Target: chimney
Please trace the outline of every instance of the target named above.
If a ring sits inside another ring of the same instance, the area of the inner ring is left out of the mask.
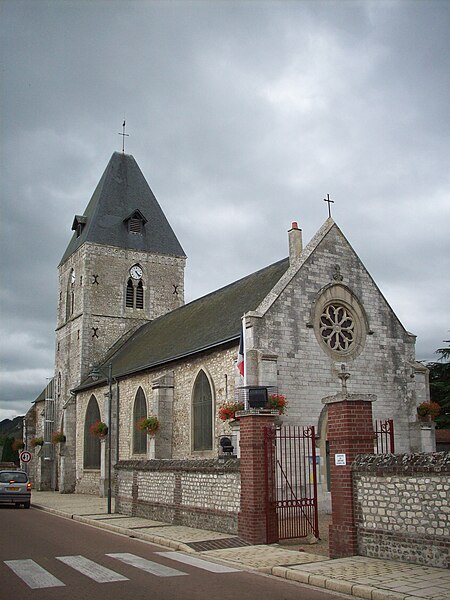
[[[303,248],[302,243],[302,230],[298,228],[297,222],[292,222],[291,228],[288,233],[289,247],[289,259],[291,264],[300,257]]]

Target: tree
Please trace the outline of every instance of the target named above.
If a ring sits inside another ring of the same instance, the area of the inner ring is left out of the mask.
[[[436,426],[440,429],[450,429],[450,347],[435,350],[439,357],[438,361],[428,363],[427,366],[430,372],[430,390],[431,400],[438,403],[441,408],[441,413],[436,419]]]
[[[1,460],[3,462],[13,462],[19,465],[19,456],[17,450],[14,450],[13,447],[14,437],[8,437],[4,440],[3,453]]]

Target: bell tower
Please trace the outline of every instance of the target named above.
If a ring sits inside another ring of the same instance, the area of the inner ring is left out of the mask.
[[[75,436],[76,409],[70,391],[89,375],[92,366],[101,362],[119,340],[124,340],[143,324],[179,307],[184,303],[184,272],[186,257],[180,244],[134,158],[130,155],[114,152],[83,214],[75,216],[72,225],[73,234],[59,265],[59,296],[56,335],[55,364],[56,428],[63,428],[67,436],[65,464],[62,491],[73,491],[75,484],[75,441],[70,438]]]

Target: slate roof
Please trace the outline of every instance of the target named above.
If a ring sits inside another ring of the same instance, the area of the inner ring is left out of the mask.
[[[133,156],[116,152],[112,156],[83,215],[76,215],[75,220],[79,223],[85,221],[80,237],[75,231],[61,260],[61,264],[85,242],[89,242],[118,247],[153,252],[159,254],[184,257],[185,253]],[[146,221],[142,235],[129,233],[126,220],[135,210],[140,212]]]
[[[244,278],[162,316],[142,326],[111,356],[105,358],[104,365],[112,363],[113,376],[117,377],[160,365],[237,340],[240,336],[241,320],[244,313],[255,309],[289,267],[289,259],[285,258]],[[93,386],[92,379],[87,379],[77,390]]]

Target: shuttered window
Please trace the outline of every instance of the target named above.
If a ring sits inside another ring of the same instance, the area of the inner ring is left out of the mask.
[[[134,308],[134,288],[133,283],[131,279],[128,279],[126,291],[126,307],[129,308]]]
[[[136,308],[139,309],[143,309],[144,303],[144,294],[143,285],[142,281],[139,281],[136,288]]]
[[[128,220],[129,227],[129,232],[132,233],[142,234],[143,223],[142,219],[138,217],[133,217]]]
[[[142,280],[136,283],[130,277],[127,282],[126,291],[126,307],[129,308],[144,309],[144,288]]]
[[[212,431],[213,424],[212,419],[213,412],[212,391],[209,381],[203,369],[198,374],[194,384],[193,397],[193,447],[194,451],[208,450],[212,449],[213,432]]]

